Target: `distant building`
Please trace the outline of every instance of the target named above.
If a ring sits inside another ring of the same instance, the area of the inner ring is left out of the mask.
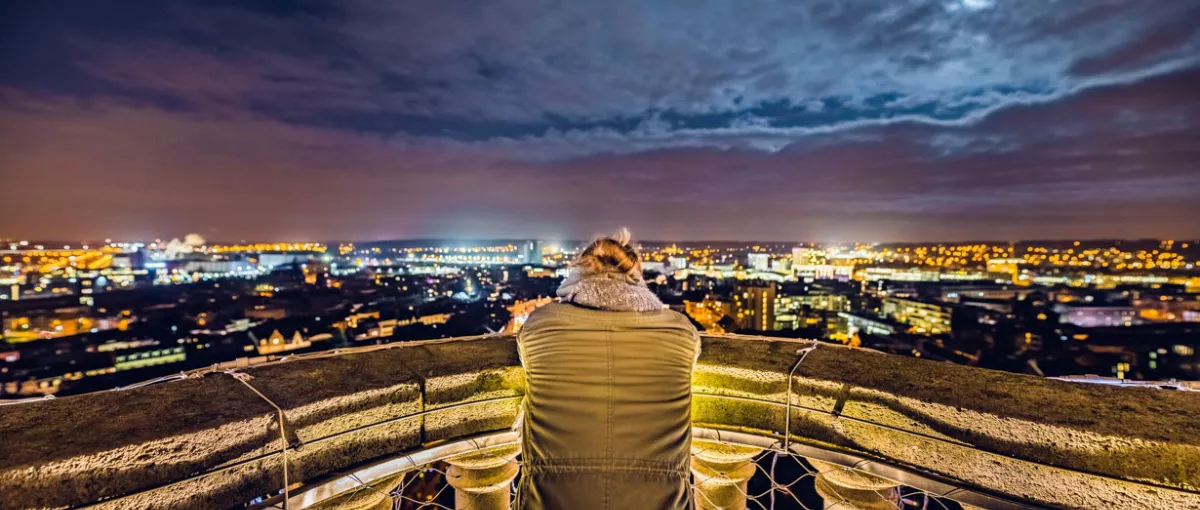
[[[811,263],[813,249],[801,247],[794,247],[792,250],[792,266],[793,268]]]
[[[258,265],[260,269],[267,271],[280,266],[297,264],[302,264],[313,258],[313,254],[309,253],[263,253],[258,255]]]
[[[530,278],[555,278],[566,277],[568,270],[564,268],[555,269],[549,268],[533,268],[526,271],[526,276]]]
[[[876,318],[845,312],[842,312],[837,315],[847,321],[847,336],[853,336],[861,332],[870,335],[885,336],[894,335],[897,331],[896,326],[887,321]]]
[[[116,371],[128,370],[157,365],[186,361],[186,354],[182,346],[176,347],[145,349],[137,352],[115,356],[114,361],[114,367]]]
[[[794,311],[802,307],[806,307],[815,310],[834,312],[838,312],[849,311],[850,306],[849,301],[845,295],[820,293],[812,293],[803,295],[789,296],[781,296],[777,298],[776,303],[777,309]]]
[[[1132,306],[1108,306],[1061,304],[1054,305],[1055,312],[1059,314],[1061,323],[1067,323],[1086,328],[1099,327],[1124,327],[1143,324],[1138,309]]]
[[[268,338],[255,340],[255,348],[260,355],[265,355],[311,347],[312,342],[304,338],[297,329],[290,339],[285,338],[278,329],[275,329]],[[254,338],[253,333],[250,337]]]
[[[956,302],[973,299],[981,299],[1004,300],[1022,299],[1034,290],[1027,287],[1021,287],[1010,285],[997,286],[980,285],[976,286],[970,285],[958,285],[954,286],[941,286],[940,291],[940,296],[943,300]]]
[[[535,240],[523,241],[520,247],[519,258],[522,263],[527,264],[542,265],[542,256],[543,250],[541,241]]]
[[[792,264],[792,260],[787,258],[777,259],[772,262],[771,269],[775,272],[786,274],[791,272]]]
[[[776,298],[775,311],[775,330],[787,330],[805,328],[824,328],[828,329],[835,323],[844,322],[844,319],[838,319],[835,312],[849,311],[849,303],[845,296],[818,293],[813,294],[794,296],[780,296]]]
[[[732,307],[735,321],[739,329],[762,331],[769,331],[774,330],[776,293],[776,286],[772,284],[739,285],[734,294]]]
[[[678,256],[668,257],[668,262],[671,267],[675,269],[686,269],[688,266],[688,262],[686,257]]]
[[[518,301],[507,308],[511,314],[511,318],[501,333],[510,334],[515,333],[519,331],[532,312],[538,308],[554,301],[552,297],[546,296],[533,299]]]
[[[883,314],[896,321],[910,326],[919,334],[936,335],[950,332],[951,326],[951,309],[940,304],[890,296],[883,299]]]
[[[707,333],[723,333],[726,331],[720,321],[732,313],[732,308],[731,303],[715,300],[707,297],[705,300],[700,302],[692,301],[684,301],[685,313],[703,327]]]
[[[226,275],[235,274],[246,274],[254,271],[255,265],[245,260],[210,260],[196,259],[186,261],[181,268],[185,273],[201,273]]]
[[[919,267],[898,268],[888,267],[869,267],[862,271],[862,279],[869,281],[889,280],[892,281],[928,281],[932,282],[941,281],[942,277],[941,273],[936,269],[927,269]]]
[[[643,271],[650,271],[654,272],[661,273],[665,272],[666,267],[663,262],[649,261],[642,261],[642,267]]]
[[[113,254],[110,268],[114,269],[122,269],[124,270],[139,269],[143,266],[143,252],[129,252],[127,253],[121,253]]]
[[[987,261],[987,272],[992,274],[1001,275],[1005,275],[1006,279],[1013,281],[1017,281],[1020,269],[1020,265],[1025,261],[1021,258],[992,258]]]
[[[830,264],[816,264],[806,263],[792,266],[792,271],[794,275],[800,278],[821,279],[834,279],[837,273],[837,267]]]
[[[747,265],[751,269],[759,271],[768,271],[770,268],[770,255],[766,253],[751,253],[747,255],[748,262]]]

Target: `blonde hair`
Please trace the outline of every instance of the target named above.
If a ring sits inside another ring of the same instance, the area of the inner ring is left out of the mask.
[[[630,244],[631,234],[627,228],[622,227],[612,237],[604,236],[598,237],[582,250],[571,265],[580,268],[588,273],[614,272],[637,276],[641,274],[641,261],[639,253]]]

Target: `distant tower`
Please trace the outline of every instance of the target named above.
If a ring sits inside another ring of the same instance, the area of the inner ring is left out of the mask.
[[[776,287],[774,283],[760,283],[762,284],[740,285],[736,288],[734,299],[734,311],[738,329],[762,331],[772,331],[775,327],[775,309]]]
[[[522,242],[520,246],[519,257],[520,255],[520,261],[525,264],[541,265],[542,261],[542,242],[538,240],[530,240]]]

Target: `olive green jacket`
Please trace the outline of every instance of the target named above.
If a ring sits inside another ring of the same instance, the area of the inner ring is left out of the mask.
[[[647,312],[603,311],[554,302],[534,311],[520,332],[518,342],[526,374],[527,392],[523,403],[522,440],[522,476],[518,489],[518,509],[602,510],[690,509],[689,472],[691,429],[691,374],[699,349],[699,334],[683,315],[666,309]]]

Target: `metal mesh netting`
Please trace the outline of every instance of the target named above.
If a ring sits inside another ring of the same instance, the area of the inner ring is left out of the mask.
[[[711,483],[736,491],[744,498],[746,508],[767,510],[840,508],[844,509],[869,508],[915,510],[957,510],[963,508],[958,503],[912,487],[900,486],[868,490],[864,497],[863,491],[832,484],[819,476],[831,474],[877,480],[870,475],[825,465],[820,470],[804,457],[776,449],[765,449],[752,458],[733,465],[728,465],[708,476],[692,471],[693,496],[699,508],[730,508],[710,499],[708,492],[696,487]],[[366,490],[382,501],[390,500],[393,510],[432,509],[454,510],[455,506],[455,491],[449,482],[454,475],[446,462],[436,461],[404,472],[398,479],[390,478],[386,484],[367,484],[357,479],[357,486],[350,494],[342,495],[338,499],[353,499]],[[753,464],[753,474],[743,483],[746,467]],[[516,499],[516,483],[509,485],[509,498]],[[520,457],[507,461],[520,465]],[[284,508],[281,503],[269,508]]]

